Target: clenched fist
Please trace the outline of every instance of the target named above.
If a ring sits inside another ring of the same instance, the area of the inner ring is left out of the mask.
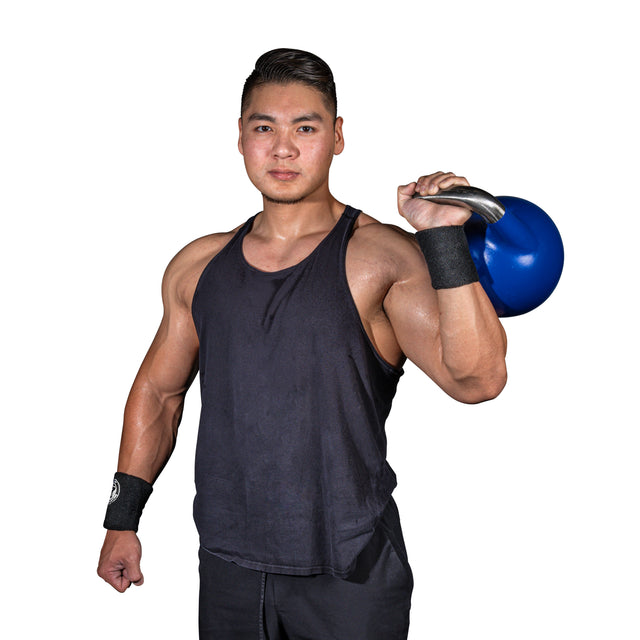
[[[135,532],[131,531],[116,531],[108,530],[101,552],[97,574],[118,591],[124,593],[132,584],[139,586],[143,584],[144,580],[140,567],[141,553],[141,544]]]
[[[435,195],[439,192],[449,189],[455,186],[469,186],[469,182],[463,177],[459,177],[452,173],[437,172],[432,174],[420,177],[417,181],[398,187],[398,211],[417,231],[435,227],[448,226],[461,226],[467,221],[471,214],[470,210],[464,207],[439,204],[425,200],[413,198],[414,194],[427,195]]]

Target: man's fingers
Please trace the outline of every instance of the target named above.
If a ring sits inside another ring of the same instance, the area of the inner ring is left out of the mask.
[[[129,588],[131,584],[129,580],[125,579],[121,574],[115,581],[111,583],[112,585],[118,592],[123,593]]]
[[[415,191],[421,195],[434,194],[438,191],[438,183],[442,176],[447,175],[442,172],[435,172],[437,173],[422,176],[418,178]]]
[[[129,574],[125,571],[125,575],[130,582],[132,584],[136,586],[141,586],[144,582],[144,578],[142,574],[138,569],[138,573]]]
[[[441,172],[422,176],[417,180],[416,187],[416,191],[421,195],[433,195],[437,193],[441,190],[445,190],[457,185],[464,185],[468,186],[468,181],[463,177],[450,172]]]
[[[444,174],[438,182],[438,189],[445,190],[454,186],[469,186],[468,180],[464,177],[455,175],[456,174]]]
[[[125,562],[124,568],[122,572],[123,577],[131,584],[133,584],[137,586],[141,586],[144,582],[144,578],[140,568],[140,563],[136,560],[132,560]]]
[[[120,569],[115,569],[105,573],[101,573],[100,576],[111,586],[116,590],[121,593],[123,593],[127,590],[131,583],[124,575],[124,572]]]
[[[144,584],[144,578],[138,563],[132,563],[131,567],[121,566],[105,571],[98,571],[99,575],[109,584],[120,593],[124,593],[131,585],[140,586]]]
[[[406,185],[400,185],[398,188],[398,195],[411,196],[415,192],[416,186],[416,182],[412,182]]]

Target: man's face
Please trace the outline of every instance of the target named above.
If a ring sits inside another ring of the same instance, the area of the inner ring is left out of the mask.
[[[335,120],[324,103],[322,94],[313,88],[299,83],[285,84],[268,84],[257,87],[251,92],[250,101],[239,122],[239,149],[244,158],[245,166],[250,180],[268,201],[292,204],[317,195],[328,195],[328,175],[333,156],[343,151],[342,118]]]

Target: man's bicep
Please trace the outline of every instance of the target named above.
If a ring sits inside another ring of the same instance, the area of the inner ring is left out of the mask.
[[[437,297],[430,283],[428,272],[425,266],[424,271],[416,271],[408,277],[395,283],[389,290],[384,302],[384,310],[390,322],[399,345],[406,357],[432,378],[437,375],[436,371],[441,361],[441,354]]]
[[[194,379],[198,369],[198,351],[199,345],[197,335],[190,312],[177,310],[166,310],[163,319],[140,369],[140,376],[160,394],[171,396],[185,393]]]
[[[170,262],[163,277],[162,286],[163,316],[159,327],[141,367],[139,376],[159,394],[175,395],[184,394],[197,374],[199,342],[191,311],[191,302],[197,279],[197,272],[193,269],[194,261],[188,246]]]

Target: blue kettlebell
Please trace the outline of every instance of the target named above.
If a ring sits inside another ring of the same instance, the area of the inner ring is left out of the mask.
[[[544,302],[552,293],[560,278],[564,261],[564,251],[560,233],[551,218],[538,206],[526,200],[510,196],[501,196],[497,198],[478,188],[461,186],[430,196],[413,196],[441,204],[464,206],[474,212],[465,225],[465,232],[472,257],[479,275],[480,282],[500,317],[516,316],[529,312]]]

